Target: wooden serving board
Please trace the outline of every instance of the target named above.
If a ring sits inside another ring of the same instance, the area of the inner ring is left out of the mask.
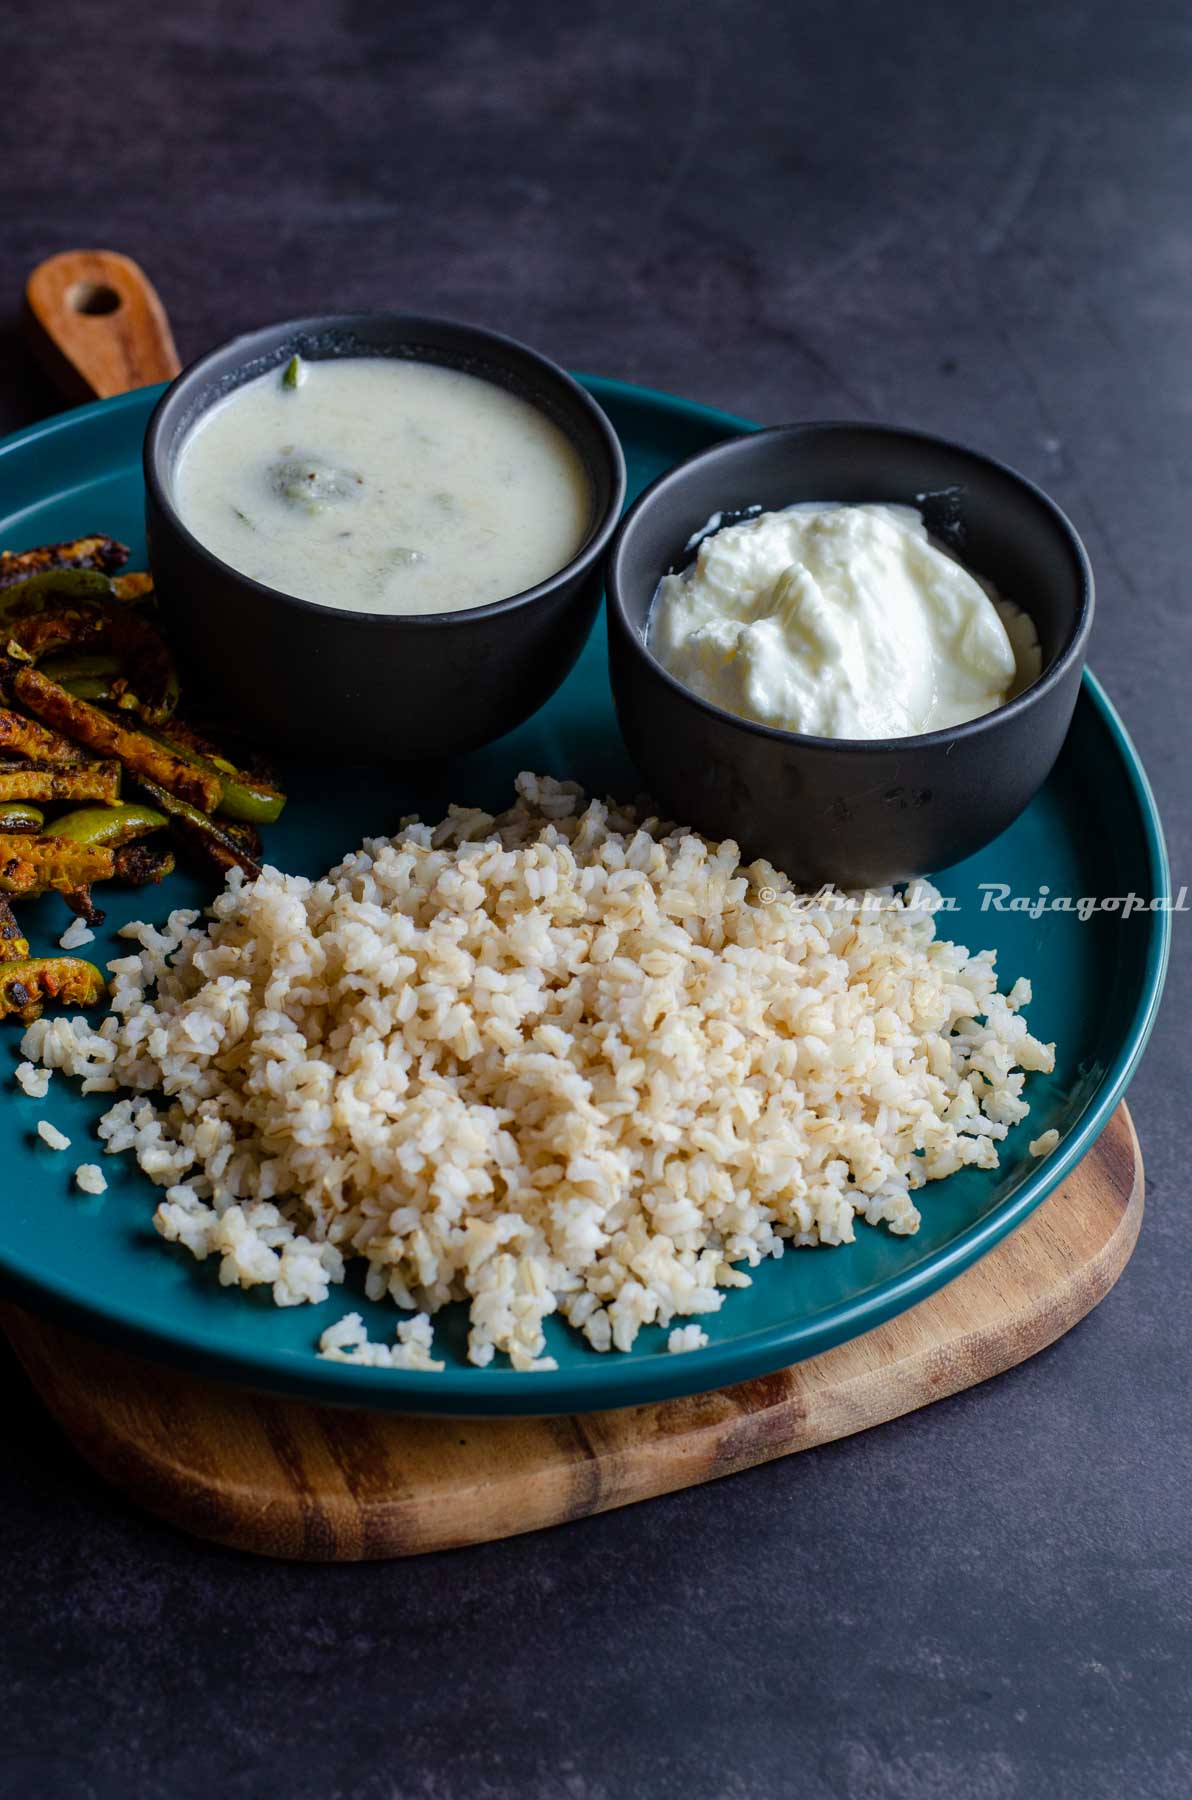
[[[189,1376],[81,1338],[12,1306],[0,1309],[2,1321],[29,1376],[74,1445],[99,1472],[148,1509],[200,1536],[256,1553],[309,1560],[352,1560],[407,1555],[514,1535],[671,1492],[869,1428],[999,1374],[1054,1341],[1097,1305],[1122,1271],[1137,1239],[1143,1208],[1143,1172],[1137,1141],[1124,1104],[1080,1167],[1013,1235],[973,1269],[916,1308],[847,1345],[773,1375],[702,1396],[581,1417],[469,1421],[410,1418],[285,1402]],[[25,295],[32,342],[70,398],[112,394],[177,373],[177,356],[162,302],[136,264],[112,251],[76,250],[52,258],[32,272]]]
[[[620,1411],[550,1419],[440,1420],[316,1407],[264,1397],[176,1372],[68,1333],[13,1307],[3,1310],[3,1322],[32,1381],[76,1448],[97,1470],[140,1504],[186,1530],[233,1547],[277,1557],[330,1561],[393,1557],[461,1546],[559,1524],[710,1480],[875,1426],[999,1374],[1053,1342],[1098,1304],[1122,1272],[1137,1239],[1143,1208],[1143,1166],[1132,1123],[1123,1103],[1084,1162],[1020,1228],[976,1266],[919,1306],[852,1342],[787,1370],[719,1392]]]

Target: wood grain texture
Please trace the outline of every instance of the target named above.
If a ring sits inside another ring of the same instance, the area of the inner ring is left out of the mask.
[[[262,1555],[310,1560],[352,1560],[400,1556],[466,1545],[554,1525],[710,1480],[875,1426],[998,1374],[1053,1342],[1097,1305],[1122,1271],[1137,1239],[1143,1208],[1143,1169],[1133,1125],[1123,1104],[1089,1155],[1063,1185],[1003,1244],[941,1292],[853,1342],[775,1374],[702,1396],[580,1417],[497,1420],[438,1420],[315,1407],[263,1397],[178,1373],[79,1338],[13,1307],[3,1309],[4,1324],[34,1384],[77,1449],[97,1470],[141,1504],[189,1532]]]
[[[109,397],[175,376],[181,368],[169,323],[158,294],[137,263],[128,257],[109,250],[67,250],[39,264],[29,277],[25,290],[27,330],[32,346],[55,383],[67,398],[78,401]]]

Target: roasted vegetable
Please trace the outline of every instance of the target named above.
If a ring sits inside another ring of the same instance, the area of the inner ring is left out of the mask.
[[[111,704],[115,698],[111,678],[98,675],[84,675],[59,682],[72,697],[93,704]],[[56,675],[51,679],[59,679]]]
[[[0,896],[0,962],[9,962],[26,958],[30,955],[28,942],[22,934],[12,909],[7,900]]]
[[[144,842],[167,827],[218,867],[259,875],[260,825],[274,822],[286,798],[247,750],[238,765],[174,716],[179,687],[170,652],[156,625],[152,575],[123,569],[129,551],[110,537],[97,535],[0,557],[0,1013],[35,1018],[48,997],[89,1005],[105,992],[98,970],[73,958],[33,958],[5,896],[59,891],[69,909],[95,925],[105,917],[92,898],[91,885],[115,878],[136,885],[159,882],[175,868],[175,852],[161,841]],[[273,473],[280,492],[310,511],[354,496],[363,477],[287,448]],[[281,376],[287,387],[299,387],[307,371],[296,357]],[[120,799],[124,776],[152,801]],[[47,824],[45,808],[75,803]]]
[[[36,664],[70,647],[70,659],[57,657],[60,681],[62,666],[87,673],[87,665],[79,660],[101,646],[113,661],[97,665],[112,675],[104,695],[122,710],[135,711],[147,721],[160,724],[170,717],[178,700],[178,678],[164,640],[150,621],[107,600],[69,599],[47,592],[7,606],[8,596],[0,597],[0,642],[11,659]],[[11,590],[14,595],[24,594],[23,588]],[[81,576],[86,572],[66,571]]]
[[[225,818],[221,816],[216,821],[228,838],[243,852],[255,862],[259,862],[263,848],[261,833],[257,827],[249,822]]]
[[[137,571],[121,574],[113,578],[112,589],[115,599],[126,604],[135,604],[151,598],[154,593],[153,576],[148,572]]]
[[[0,709],[0,752],[14,752],[42,763],[66,766],[85,764],[88,760],[86,753],[78,744],[37,722],[12,711]]]
[[[95,966],[78,958],[63,956],[31,958],[0,964],[0,1016],[16,1016],[27,1024],[39,1017],[45,1000],[58,1001],[65,1005],[89,1007],[97,1005],[106,997],[106,982]]]
[[[218,823],[198,814],[197,818],[181,817],[172,820],[173,828],[181,839],[192,846],[207,861],[224,874],[233,867],[239,867],[249,879],[256,879],[261,873],[260,864],[233,837],[219,827]]]
[[[112,598],[112,583],[108,576],[98,571],[73,568],[47,570],[12,584],[0,591],[0,620],[6,630],[9,618],[41,612],[44,608],[107,600]]]
[[[123,567],[130,555],[127,547],[106,535],[96,534],[79,539],[18,552],[0,552],[0,590],[49,569],[76,568],[93,569],[108,573]]]
[[[167,822],[164,814],[148,806],[134,803],[124,803],[117,805],[82,808],[62,815],[53,821],[51,829],[54,837],[85,846],[101,846],[113,849],[164,828]]]
[[[250,746],[237,737],[235,724],[224,717],[204,718],[198,723],[189,712],[185,715],[174,715],[165,726],[155,729],[175,746],[183,746],[209,761],[237,772],[251,785],[279,792],[276,771],[255,746]]]
[[[221,795],[216,811],[229,818],[255,824],[274,823],[284,808],[287,798],[282,792],[242,770],[200,741],[197,734],[172,724],[168,730],[155,729],[148,733],[185,760],[212,772],[220,781]]]
[[[62,891],[62,897],[69,910],[91,927],[99,926],[104,922],[106,915],[103,910],[95,905],[89,887]]]
[[[91,801],[114,803],[118,798],[121,765],[114,761],[77,765],[58,765],[47,763],[31,763],[0,768],[0,802],[32,802]]]
[[[110,878],[113,872],[113,854],[110,849],[80,845],[50,836],[30,837],[12,834],[0,836],[0,893],[27,894],[52,889],[70,891]]]
[[[122,674],[123,666],[121,658],[112,651],[69,651],[64,654],[47,657],[37,665],[47,678],[55,681],[75,697],[94,703],[107,701],[114,702],[118,696],[116,685]]]
[[[37,834],[42,831],[44,824],[44,814],[41,809],[22,800],[13,800],[6,803],[0,803],[0,834]]]
[[[159,883],[176,869],[176,861],[173,851],[157,844],[138,841],[119,847],[114,854],[114,878],[131,886],[140,886]]]
[[[140,784],[170,818],[172,824],[184,838],[224,871],[233,866],[239,867],[252,879],[261,873],[259,865],[233,834],[219,822],[146,779],[140,778]]]
[[[117,621],[105,635],[105,641],[124,663],[123,673],[111,684],[114,703],[121,710],[134,712],[147,724],[161,724],[171,717],[178,703],[180,691],[177,670],[162,635],[149,620],[132,611],[124,610],[117,614]]]
[[[41,720],[69,735],[100,756],[116,757],[138,779],[145,778],[204,812],[214,811],[222,792],[218,777],[189,763],[144,733],[133,731],[90,704],[76,699],[33,668],[23,668],[11,679],[13,695]]]

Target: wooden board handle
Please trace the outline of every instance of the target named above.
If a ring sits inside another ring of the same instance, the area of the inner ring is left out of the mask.
[[[176,376],[181,368],[165,309],[148,278],[133,260],[112,250],[67,250],[37,265],[26,284],[27,325],[33,346],[56,385],[66,397],[74,401],[111,396]]]

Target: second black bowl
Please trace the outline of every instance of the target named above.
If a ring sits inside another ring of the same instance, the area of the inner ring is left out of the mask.
[[[985,456],[926,434],[880,426],[828,423],[781,426],[732,439],[694,457],[654,482],[628,513],[613,544],[607,577],[611,679],[622,731],[652,796],[673,816],[715,839],[733,838],[748,860],[762,856],[800,882],[873,887],[930,873],[960,860],[996,837],[1026,807],[1051,770],[1066,735],[1078,692],[1094,604],[1093,575],[1081,540],[1058,507],[1028,480]],[[953,729],[899,739],[853,740],[816,738],[755,724],[696,697],[662,667],[647,645],[648,618],[659,579],[685,560],[686,547],[714,514],[779,509],[798,501],[895,503],[920,509],[927,525],[968,567],[1029,613],[1039,636],[1043,666],[1039,679],[1002,707]]]
[[[443,757],[495,739],[536,710],[565,678],[586,640],[599,604],[603,555],[624,501],[626,465],[612,425],[595,401],[555,363],[502,334],[451,321],[400,314],[364,314],[289,321],[237,338],[202,357],[170,386],[151,416],[144,451],[150,561],[162,610],[189,685],[242,720],[255,741],[340,759],[389,761]],[[441,364],[480,376],[512,390],[547,414],[571,440],[589,473],[593,518],[586,541],[565,568],[520,595],[456,612],[402,616],[322,606],[266,587],[214,556],[186,527],[172,501],[173,470],[186,436],[209,406],[246,381],[285,364],[296,354],[310,361],[331,357],[394,356]]]

